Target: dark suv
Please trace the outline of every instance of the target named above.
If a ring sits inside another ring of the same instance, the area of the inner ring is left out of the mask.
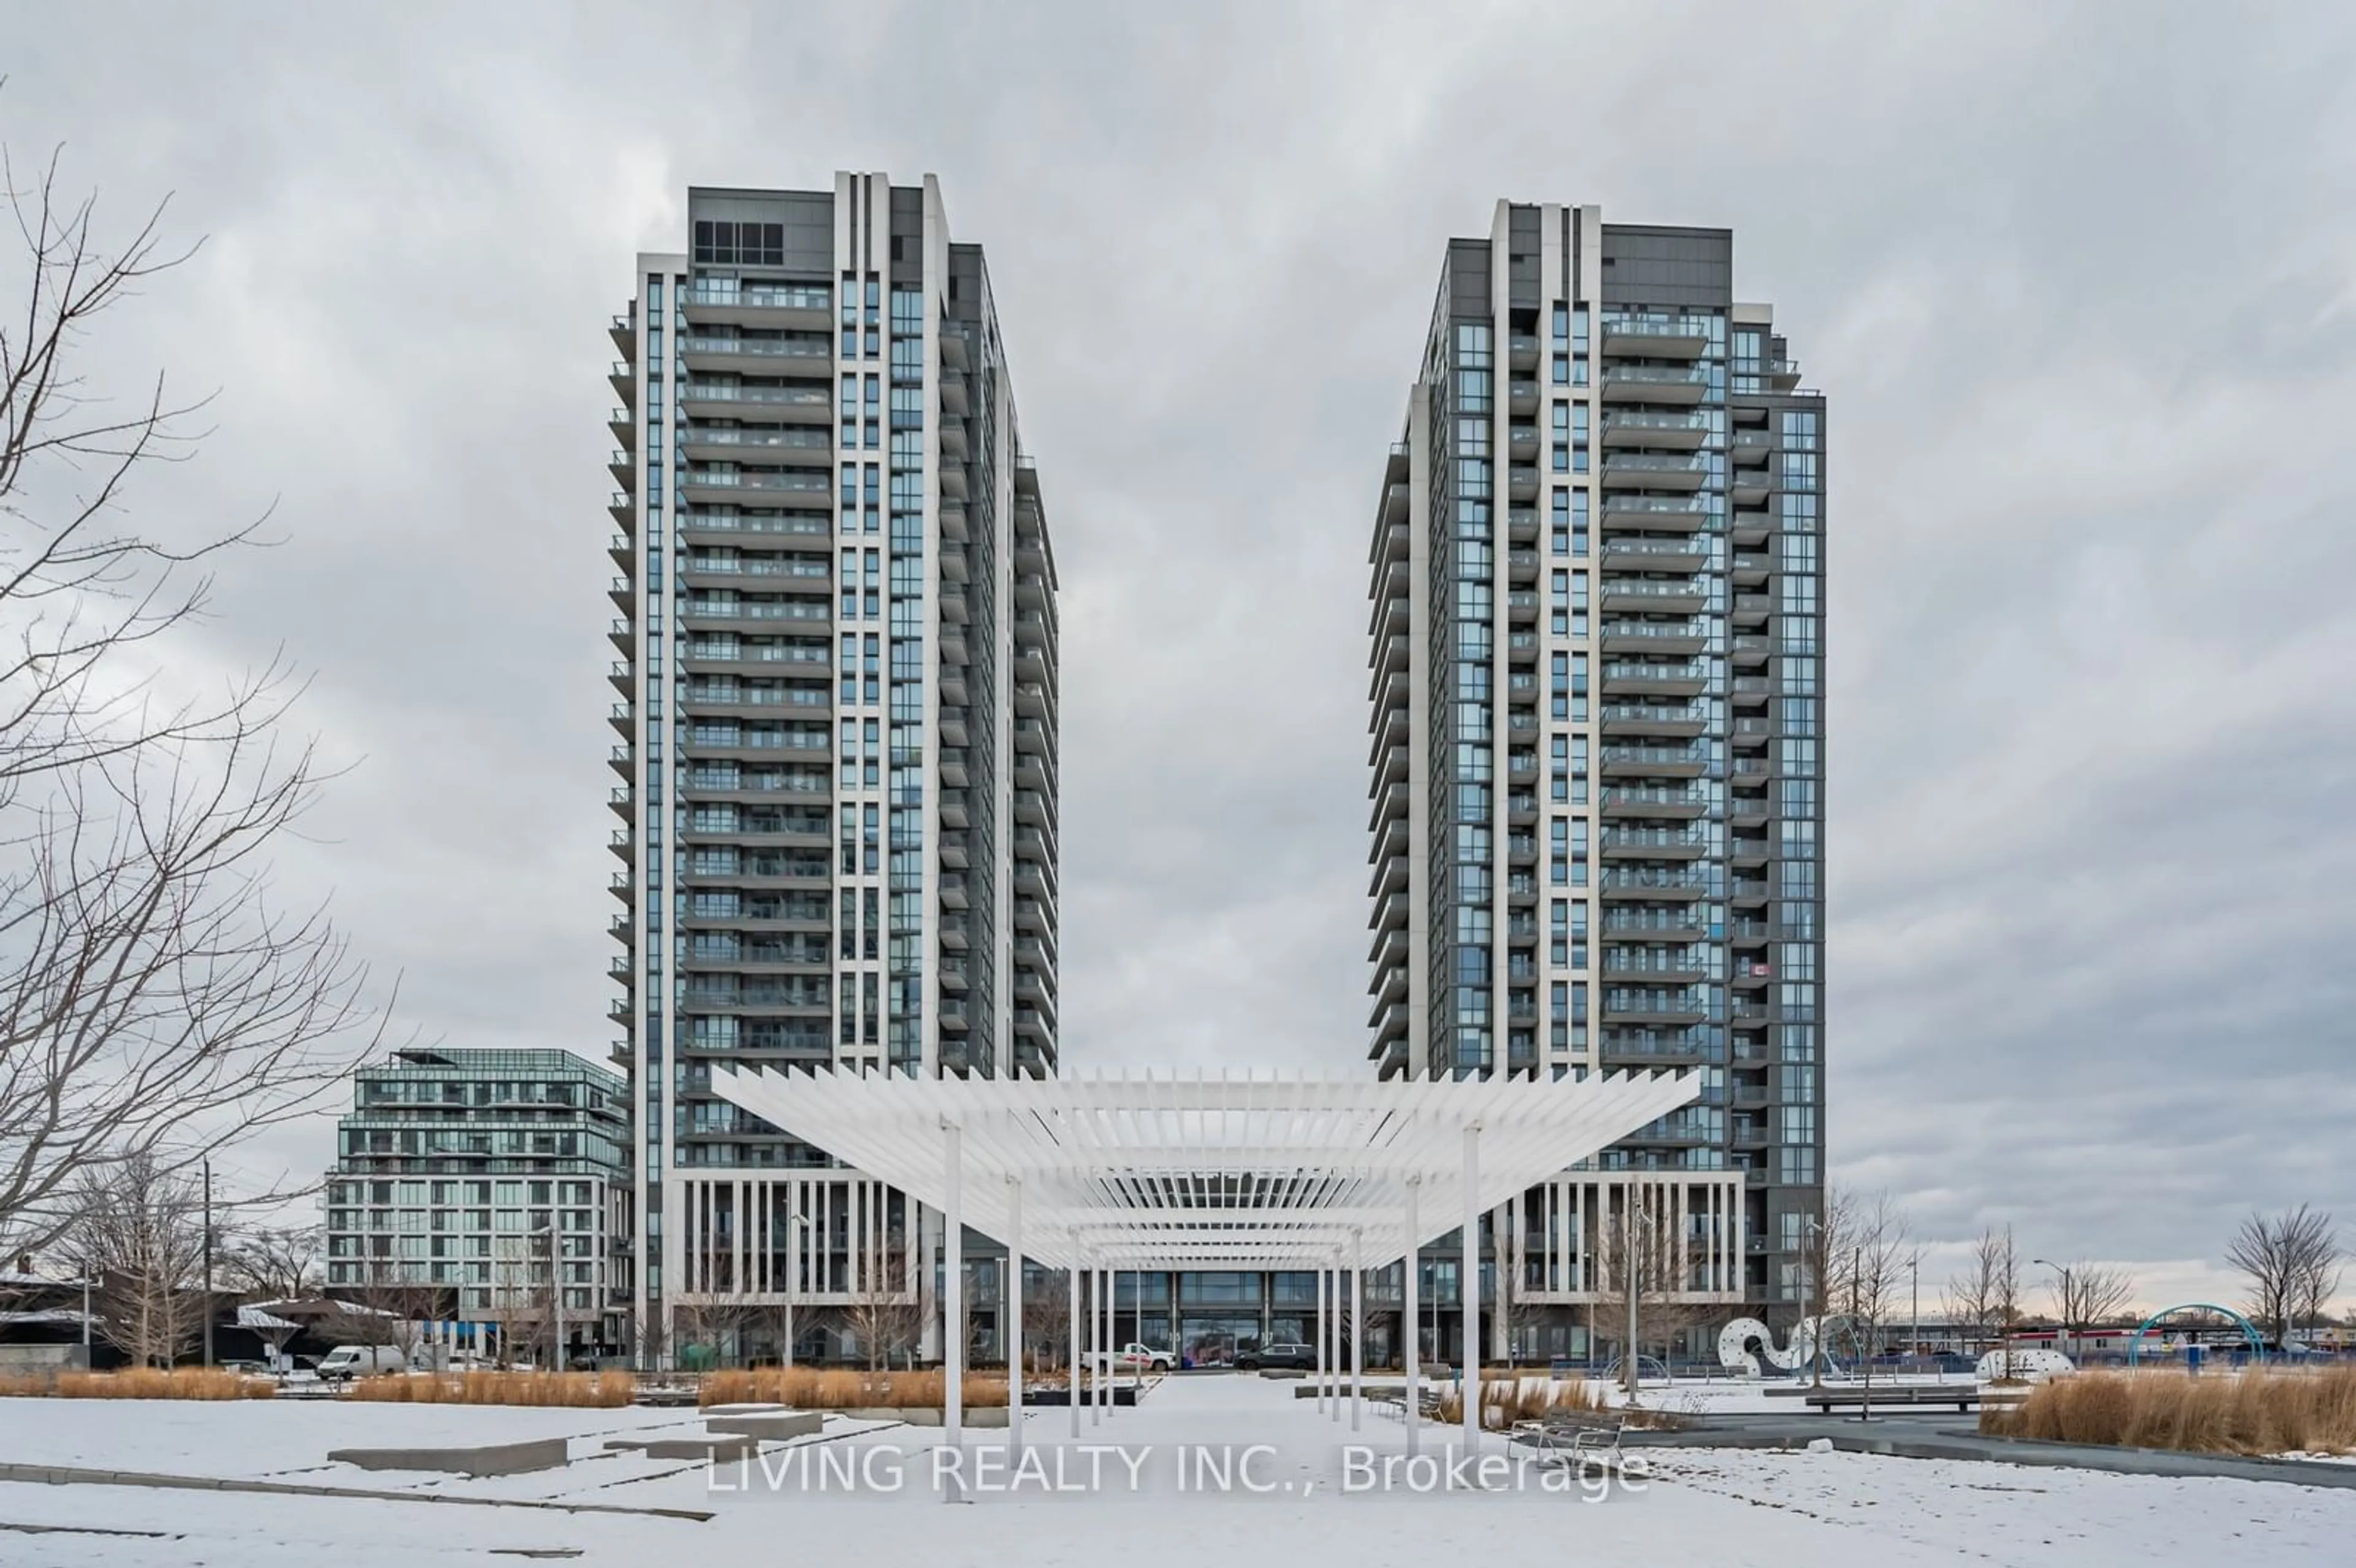
[[[1240,1351],[1235,1363],[1241,1370],[1274,1369],[1313,1371],[1317,1362],[1315,1348],[1306,1343],[1288,1342],[1273,1342],[1257,1349]]]

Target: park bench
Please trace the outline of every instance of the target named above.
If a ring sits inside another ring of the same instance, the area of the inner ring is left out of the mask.
[[[1982,1402],[1982,1392],[1976,1385],[1963,1383],[1944,1385],[1901,1385],[1884,1388],[1822,1388],[1804,1394],[1804,1403],[1821,1412],[1850,1407],[1877,1407],[1890,1408],[1917,1406],[1951,1407],[1962,1413],[1976,1408]]]
[[[1527,1420],[1516,1422],[1509,1433],[1509,1440],[1537,1448],[1542,1456],[1556,1456],[1576,1472],[1591,1463],[1609,1467],[1619,1456],[1627,1424],[1624,1414],[1607,1424],[1574,1420]]]

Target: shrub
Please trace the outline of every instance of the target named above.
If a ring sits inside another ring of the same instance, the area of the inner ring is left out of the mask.
[[[939,1408],[945,1406],[946,1377],[940,1371],[865,1371],[841,1368],[776,1367],[715,1371],[703,1377],[699,1401],[704,1405],[752,1403],[779,1403],[804,1410],[835,1410],[867,1407]],[[968,1373],[962,1381],[962,1399],[967,1409],[1005,1404],[1010,1392],[1005,1376]]]
[[[273,1381],[220,1369],[185,1368],[129,1368],[109,1371],[59,1370],[53,1372],[0,1374],[0,1395],[99,1399],[161,1399],[225,1401],[273,1398],[276,1389]]]
[[[607,1408],[629,1405],[635,1393],[635,1379],[627,1371],[579,1372],[472,1371],[454,1373],[376,1375],[355,1380],[346,1397],[367,1402],[446,1404]]]
[[[2247,1455],[2304,1451],[2356,1452],[2356,1365],[2316,1370],[2260,1370],[2196,1376],[2172,1370],[2129,1372],[2083,1372],[2040,1384],[2016,1409],[1983,1409],[1980,1424],[1983,1432],[2029,1439]]]

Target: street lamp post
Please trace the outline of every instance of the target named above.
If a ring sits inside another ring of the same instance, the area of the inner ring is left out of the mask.
[[[2040,1258],[2032,1258],[2032,1264],[2055,1269],[2062,1278],[2061,1329],[2056,1345],[2074,1344],[2074,1329],[2072,1319],[2075,1300],[2072,1285],[2072,1271],[2070,1267]],[[2068,1355],[2066,1348],[2062,1353]]]

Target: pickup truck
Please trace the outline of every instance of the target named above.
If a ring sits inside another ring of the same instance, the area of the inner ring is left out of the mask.
[[[1174,1361],[1171,1352],[1155,1349],[1139,1342],[1130,1342],[1110,1355],[1110,1363],[1113,1371],[1119,1371],[1167,1373],[1172,1371]]]

